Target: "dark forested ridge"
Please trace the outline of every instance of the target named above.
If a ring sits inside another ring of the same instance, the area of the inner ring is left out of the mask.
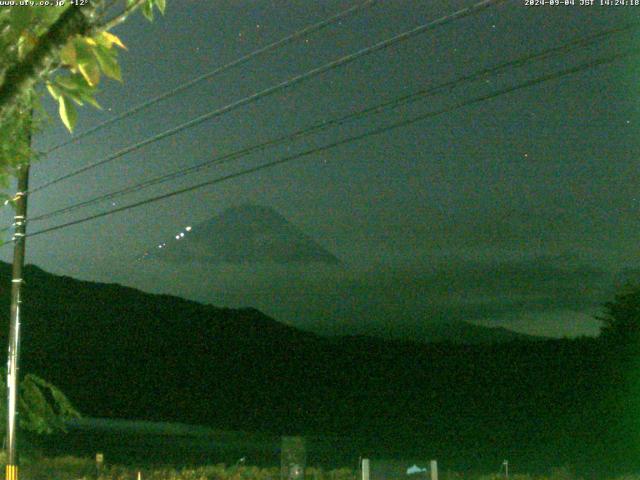
[[[378,455],[427,455],[447,458],[452,466],[498,465],[505,457],[529,470],[568,464],[585,470],[625,470],[640,467],[638,366],[635,344],[603,339],[549,340],[467,345],[445,342],[422,344],[362,337],[324,338],[283,325],[253,309],[222,309],[168,296],[151,295],[117,285],[97,284],[51,275],[35,267],[27,267],[22,340],[23,371],[34,372],[59,386],[83,413],[92,416],[186,422],[239,430],[277,433],[336,434],[357,438],[359,453]],[[0,306],[8,312],[9,267],[2,263]],[[1,326],[2,342],[6,342],[7,321]]]

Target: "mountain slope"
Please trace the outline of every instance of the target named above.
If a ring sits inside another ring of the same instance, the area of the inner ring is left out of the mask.
[[[616,374],[607,358],[610,347],[602,348],[596,339],[495,343],[488,345],[422,344],[363,337],[327,339],[283,325],[253,309],[222,309],[169,296],[153,295],[117,285],[86,282],[55,276],[31,266],[26,268],[22,328],[22,372],[34,372],[59,386],[83,413],[92,416],[203,424],[228,429],[282,433],[346,434],[371,439],[371,452],[388,455],[415,451],[428,445],[432,452],[446,452],[447,458],[463,458],[466,451],[485,458],[510,449],[515,444],[529,446],[521,451],[521,461],[567,453],[579,443],[585,461],[592,453],[591,447],[611,435],[629,436],[626,427],[608,431],[610,419],[602,399],[619,390]],[[8,313],[10,267],[0,262],[0,309]],[[1,341],[7,343],[7,314],[0,328]],[[580,435],[581,442],[573,442],[574,435]]]
[[[143,255],[144,259],[157,259],[170,262],[196,260],[214,264],[221,263],[242,264],[265,263],[292,264],[318,263],[337,265],[341,261],[311,238],[303,233],[272,208],[256,205],[242,205],[237,207],[229,208],[210,220],[178,233],[174,239],[151,250]]]
[[[152,295],[115,284],[100,284],[51,275],[33,265],[25,268],[24,317],[22,324],[22,346],[24,367],[51,380],[65,389],[84,411],[93,415],[199,422],[206,421],[231,426],[242,418],[254,424],[266,427],[277,425],[287,416],[291,405],[312,394],[318,387],[335,389],[336,368],[343,375],[352,375],[342,365],[342,350],[370,349],[355,338],[328,339],[284,325],[254,309],[224,309],[163,295]],[[0,262],[0,284],[5,285],[0,294],[0,308],[8,313],[10,276],[10,266]],[[483,329],[461,324],[438,339],[479,338],[478,331],[464,335],[464,328]],[[262,401],[260,408],[247,416],[239,399],[246,399],[251,406]],[[6,344],[7,322],[0,324],[0,340]],[[394,349],[394,344],[381,339],[370,339],[375,343]],[[188,398],[179,398],[186,384],[191,385]],[[322,380],[306,378],[308,369],[317,373]],[[205,406],[212,401],[219,407],[212,412]],[[411,349],[418,351],[424,347],[414,343]],[[484,328],[488,339],[493,331]],[[281,413],[265,415],[271,409]]]
[[[438,323],[428,326],[421,326],[419,333],[422,338],[426,338],[430,343],[439,342],[450,342],[458,344],[487,344],[517,341],[538,341],[546,339],[543,337],[528,335],[516,332],[500,327],[489,327],[477,325],[463,321],[454,321],[456,322]]]

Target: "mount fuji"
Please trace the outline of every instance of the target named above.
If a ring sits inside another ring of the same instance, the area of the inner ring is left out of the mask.
[[[143,255],[143,259],[156,259],[167,262],[198,261],[213,264],[225,263],[234,264],[254,264],[265,263],[288,264],[302,264],[317,263],[331,265],[337,265],[341,263],[337,257],[289,222],[286,218],[270,207],[248,204],[229,208],[210,220],[186,229],[169,242],[161,244]]]

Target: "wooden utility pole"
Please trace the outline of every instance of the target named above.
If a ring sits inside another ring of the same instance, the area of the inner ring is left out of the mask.
[[[18,455],[16,441],[16,419],[18,395],[19,349],[20,339],[19,332],[21,316],[21,289],[23,282],[23,270],[25,254],[28,178],[29,180],[29,163],[19,166],[17,173],[17,191],[15,199],[14,234],[13,238],[14,244],[11,296],[10,323],[8,355],[7,380],[7,399],[8,403],[7,412],[6,447],[7,456],[6,480],[18,480]]]

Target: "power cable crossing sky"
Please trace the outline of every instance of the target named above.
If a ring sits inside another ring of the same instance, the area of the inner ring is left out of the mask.
[[[300,138],[334,126],[338,126],[346,122],[356,120],[368,115],[383,113],[387,109],[392,109],[405,104],[419,101],[429,96],[438,94],[457,87],[464,83],[472,81],[491,75],[495,75],[513,67],[522,67],[532,62],[547,58],[551,55],[565,54],[576,48],[579,48],[604,38],[640,27],[640,23],[634,23],[623,27],[598,33],[585,38],[580,38],[566,44],[539,52],[528,54],[515,60],[509,61],[462,76],[453,80],[437,84],[429,88],[401,96],[385,102],[370,106],[355,112],[335,118],[324,120],[290,134],[220,156],[191,167],[185,168],[114,191],[53,211],[35,216],[30,219],[30,223],[54,217],[107,200],[111,200],[152,186],[170,181],[180,177],[198,172],[203,169],[242,157],[250,153],[264,149],[284,142],[296,140]]]
[[[506,0],[483,0],[475,4],[439,18],[372,45],[301,74],[295,76],[276,85],[260,91],[184,123],[131,146],[125,148],[106,158],[80,168],[72,172],[51,180],[40,186],[30,189],[29,194],[42,190],[61,181],[65,180],[112,161],[146,146],[176,134],[186,129],[191,128],[203,122],[220,116],[261,99],[297,85],[302,82],[355,61],[363,57],[388,48],[439,27],[459,20],[471,15],[475,15],[494,5],[504,2]]]

